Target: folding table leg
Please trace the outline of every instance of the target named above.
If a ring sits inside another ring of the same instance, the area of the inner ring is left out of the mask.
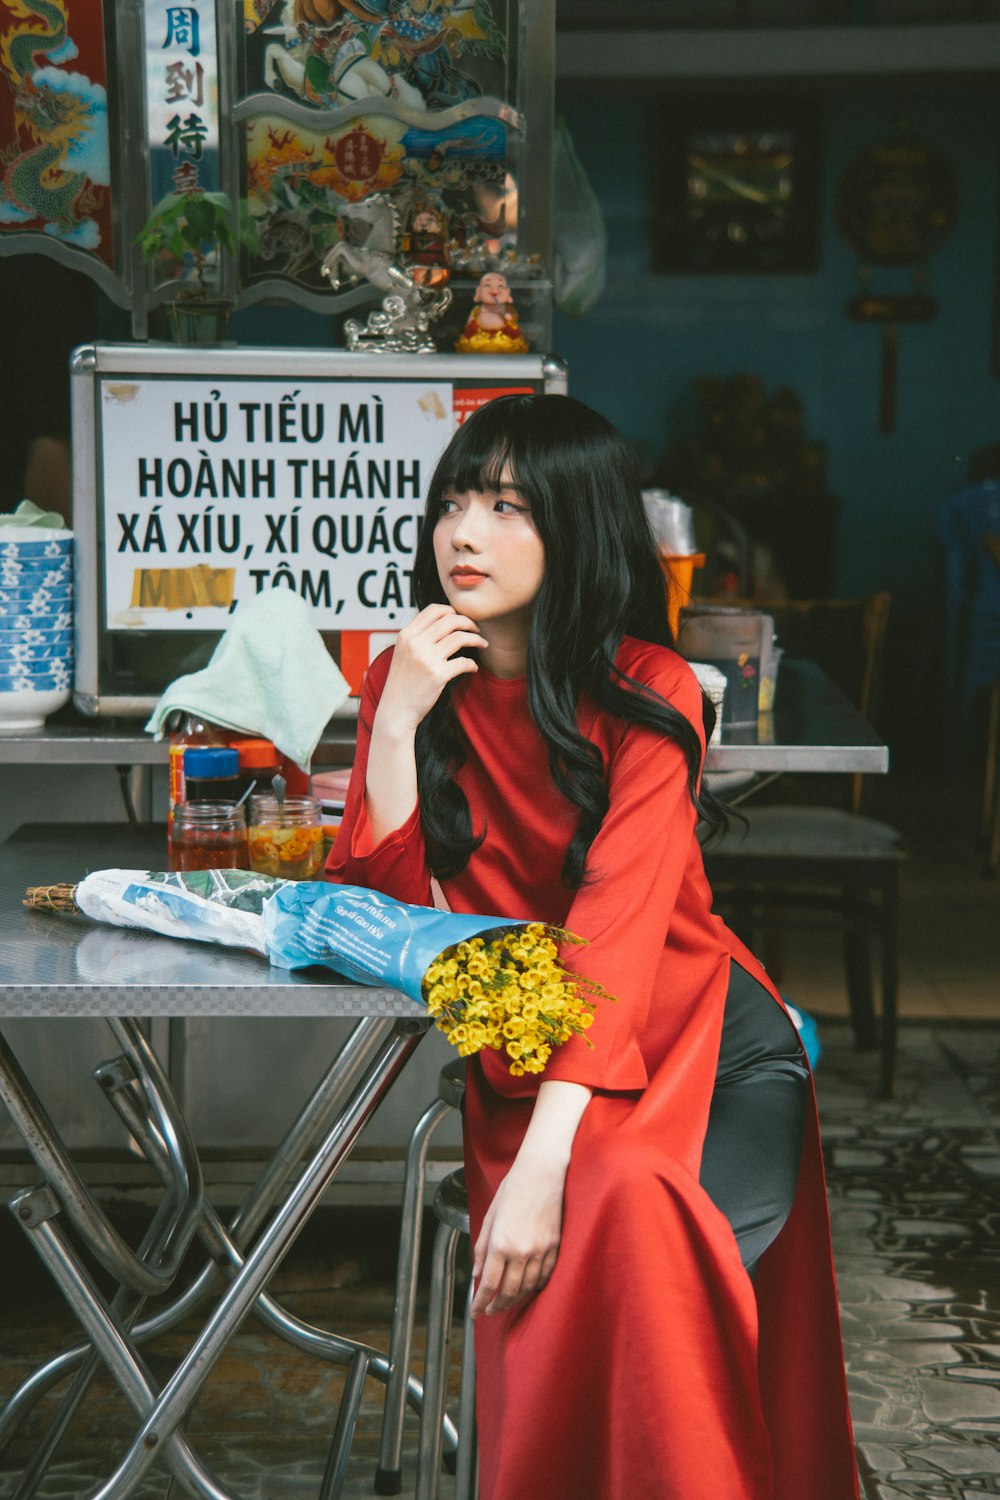
[[[77,1370],[75,1378],[63,1396],[42,1440],[34,1451],[10,1500],[29,1500],[42,1482],[49,1465],[100,1368],[100,1360],[89,1345],[87,1356]],[[128,1331],[141,1310],[143,1299],[123,1287],[119,1287],[111,1302],[111,1316],[123,1331]],[[138,1256],[156,1257],[157,1227],[154,1222],[146,1232]],[[25,1212],[31,1212],[29,1197],[18,1203],[18,1217],[23,1225]]]
[[[231,1336],[250,1309],[327,1188],[372,1113],[384,1097],[430,1023],[423,1021],[399,1021],[338,1119],[333,1122],[322,1143],[251,1252],[194,1343],[158,1396],[114,1474],[88,1500],[126,1500],[165,1444],[169,1443]],[[116,1346],[108,1328],[95,1325],[90,1336],[103,1340],[97,1347],[119,1381],[134,1389],[137,1378],[147,1384],[138,1363],[124,1340]]]
[[[28,1464],[21,1474],[10,1500],[31,1500],[44,1480],[49,1467],[70,1424],[101,1366],[98,1356],[92,1351],[77,1372],[42,1440],[35,1449]]]
[[[252,1310],[262,1324],[294,1347],[311,1356],[335,1363],[347,1363],[361,1347],[368,1358],[370,1374],[384,1382],[389,1380],[390,1362],[385,1354],[299,1320],[264,1292],[258,1298]],[[73,1370],[92,1350],[88,1343],[62,1352],[26,1381],[8,1402],[8,1408],[18,1402],[17,1419],[4,1434],[4,1440],[9,1440],[13,1430],[44,1392]],[[226,1261],[227,1270],[236,1275],[244,1263],[242,1254],[230,1239],[213,1209],[206,1203],[201,1233],[211,1253]],[[407,1404],[419,1415],[423,1402],[423,1386],[412,1373],[405,1380],[403,1390]],[[133,1343],[144,1343],[162,1330],[160,1317],[138,1324],[132,1334]],[[442,1428],[443,1438],[453,1449],[457,1441],[456,1430],[451,1418],[444,1416]],[[6,1407],[0,1420],[8,1414]],[[171,1327],[179,1319],[172,1318]]]
[[[439,1101],[426,1112],[427,1130],[415,1129],[408,1159],[404,1197],[403,1230],[397,1277],[396,1314],[388,1359],[363,1345],[305,1324],[264,1293],[252,1309],[265,1326],[308,1354],[336,1362],[352,1361],[356,1353],[364,1353],[368,1372],[387,1383],[386,1408],[393,1396],[399,1405],[397,1445],[401,1440],[403,1413],[407,1402],[418,1412],[422,1404],[422,1387],[409,1370],[420,1234],[419,1201],[430,1134],[451,1107]],[[141,1111],[141,1104],[127,1086],[128,1078],[116,1070],[112,1099],[127,1129],[136,1137],[145,1155],[163,1176],[167,1165],[160,1159],[165,1149]],[[217,1265],[235,1274],[243,1264],[243,1256],[212,1207],[206,1201],[198,1234]],[[449,1418],[445,1417],[444,1438],[453,1444],[455,1435]],[[383,1450],[385,1446],[385,1427],[383,1418]]]
[[[429,1024],[422,1021],[396,1023],[336,1120],[328,1124],[325,1138],[254,1251],[244,1261],[207,1204],[201,1213],[237,1268],[235,1279],[197,1341],[162,1393],[157,1393],[142,1368],[132,1340],[122,1337],[122,1331],[99,1321],[87,1331],[137,1409],[150,1414],[115,1473],[90,1500],[123,1500],[156,1457],[156,1450],[165,1440],[190,1484],[208,1500],[232,1500],[202,1468],[175,1431],[233,1331],[258,1297],[264,1320],[298,1346],[328,1358],[357,1356],[360,1346],[300,1323],[260,1292],[350,1149],[367,1119],[386,1092]],[[58,1234],[52,1226],[39,1226],[54,1276],[58,1268],[72,1287],[76,1267],[61,1256]],[[87,1354],[87,1345],[57,1357],[59,1377]],[[375,1350],[364,1351],[375,1373],[386,1379],[389,1362]],[[420,1382],[409,1380],[407,1393],[412,1405],[420,1406]],[[362,1022],[384,1035],[384,1023]],[[141,1325],[147,1330],[159,1319]]]
[[[92,1280],[77,1259],[56,1220],[61,1207],[50,1189],[44,1188],[21,1194],[13,1201],[20,1224],[29,1235],[54,1280],[89,1335],[93,1350],[102,1360],[140,1418],[146,1415],[155,1404],[158,1389],[125,1334],[111,1315]],[[203,1500],[239,1500],[217,1482],[197,1458],[180,1432],[172,1432],[168,1440],[167,1461],[184,1475],[187,1482]],[[110,1480],[92,1495],[125,1500],[129,1488],[109,1489]],[[147,1469],[157,1455],[155,1441],[148,1449]]]
[[[367,1372],[387,1383],[385,1411],[397,1408],[395,1457],[398,1472],[404,1410],[407,1404],[419,1412],[423,1395],[422,1385],[409,1371],[420,1239],[420,1208],[427,1151],[431,1134],[452,1107],[438,1100],[427,1111],[412,1135],[406,1168],[402,1227],[392,1339],[388,1358],[366,1347],[303,1323],[264,1293],[254,1306],[254,1314],[274,1332],[308,1354],[336,1362],[353,1361],[358,1354],[364,1354]],[[154,1167],[165,1177],[168,1168],[161,1158],[165,1148],[142,1113],[141,1102],[129,1087],[128,1071],[104,1064],[99,1072],[110,1077],[109,1095],[124,1123]],[[209,1203],[205,1203],[199,1234],[217,1265],[236,1273],[244,1262],[238,1248]],[[451,1419],[444,1415],[443,1438],[453,1447],[457,1437]],[[386,1452],[387,1416],[383,1416],[382,1451]]]
[[[96,1258],[115,1279],[141,1294],[157,1294],[169,1288],[197,1223],[203,1193],[199,1160],[169,1086],[134,1022],[112,1022],[130,1060],[134,1058],[148,1088],[147,1104],[165,1136],[173,1142],[170,1159],[177,1172],[171,1187],[177,1205],[173,1231],[158,1264],[144,1264],[114,1229],[86,1186],[13,1052],[0,1034],[0,1098],[10,1113],[21,1136],[47,1182],[56,1190],[63,1211]]]
[[[126,1084],[136,1085],[136,1112],[143,1120],[143,1138],[155,1143],[155,1153],[147,1150],[147,1157],[157,1169],[167,1191],[135,1254],[142,1265],[158,1268],[169,1260],[187,1211],[186,1201],[178,1201],[176,1186],[187,1177],[186,1155],[193,1155],[193,1145],[182,1146],[184,1131],[172,1131],[171,1096],[160,1089],[161,1075],[150,1063],[144,1044],[140,1046],[134,1022],[123,1026],[130,1043],[131,1057],[123,1056],[96,1068],[95,1077],[113,1103],[116,1091]],[[48,1467],[101,1365],[96,1353],[91,1351],[79,1369],[21,1477],[11,1500],[30,1500],[43,1480]],[[111,1315],[121,1328],[128,1330],[140,1312],[144,1299],[122,1284],[111,1301]],[[20,1213],[30,1212],[21,1201]]]
[[[369,1368],[369,1360],[365,1351],[359,1348],[352,1357],[343,1391],[330,1453],[317,1500],[340,1500],[346,1476],[347,1465]]]
[[[297,1171],[303,1157],[326,1131],[331,1121],[340,1111],[394,1026],[392,1020],[365,1019],[354,1028],[230,1224],[232,1234],[238,1245],[245,1245],[263,1224],[277,1199]],[[89,1345],[79,1345],[60,1352],[22,1383],[0,1410],[0,1452],[24,1419],[42,1396],[80,1364],[89,1352]],[[173,1329],[209,1296],[219,1274],[219,1267],[211,1262],[178,1298],[135,1326],[131,1337],[140,1345]],[[115,1104],[115,1092],[127,1075],[114,1076],[117,1059],[97,1070],[112,1083],[107,1096]],[[134,1075],[136,1058],[125,1058],[126,1068]],[[213,1250],[228,1265],[225,1251]]]

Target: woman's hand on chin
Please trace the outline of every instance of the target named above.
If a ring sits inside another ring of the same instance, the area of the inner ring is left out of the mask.
[[[500,1185],[486,1215],[474,1252],[473,1276],[480,1281],[470,1309],[474,1318],[482,1313],[493,1314],[515,1308],[543,1289],[553,1272],[557,1260],[561,1234],[565,1169],[559,1165],[518,1158]]]
[[[475,660],[455,654],[465,647],[486,648],[489,644],[471,618],[458,612],[451,605],[434,603],[424,608],[398,635],[390,668],[379,706],[379,717],[390,718],[398,732],[412,733],[434,705],[448,682],[457,677],[478,670]]]

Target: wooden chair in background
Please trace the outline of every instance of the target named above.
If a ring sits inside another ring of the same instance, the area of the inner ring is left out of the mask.
[[[794,805],[740,807],[748,826],[735,819],[726,836],[705,846],[706,865],[718,907],[748,944],[761,952],[776,983],[781,979],[780,931],[791,921],[801,921],[802,913],[833,915],[842,931],[846,989],[857,1047],[881,1049],[880,1088],[884,1096],[892,1094],[895,1062],[898,978],[898,911],[900,868],[905,856],[899,832],[888,824],[861,814],[862,777],[851,777],[844,806]],[[882,656],[890,599],[884,592],[862,600],[795,601],[760,604],[775,619],[778,638],[788,654],[816,659],[870,721],[877,723]],[[876,1019],[872,973],[874,945],[880,952],[881,1007]]]

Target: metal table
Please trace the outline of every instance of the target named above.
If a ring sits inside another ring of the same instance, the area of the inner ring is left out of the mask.
[[[250,1310],[297,1347],[350,1366],[319,1500],[339,1496],[366,1376],[388,1379],[388,1360],[378,1352],[302,1323],[268,1297],[265,1285],[430,1024],[423,1009],[397,992],[337,984],[329,972],[289,973],[271,968],[252,955],[91,924],[25,909],[20,902],[27,886],[80,878],[88,868],[156,868],[162,864],[162,830],[101,825],[23,828],[0,849],[0,1017],[104,1016],[119,1053],[95,1071],[99,1085],[164,1187],[159,1209],[137,1250],[125,1243],[88,1190],[14,1054],[0,1035],[0,1093],[42,1175],[43,1185],[16,1194],[8,1205],[72,1307],[86,1339],[53,1359],[19,1388],[0,1411],[0,1446],[49,1387],[72,1376],[60,1408],[21,1482],[19,1497],[33,1495],[64,1431],[101,1363],[107,1367],[137,1414],[137,1433],[109,1479],[92,1493],[91,1500],[123,1500],[153,1463],[163,1459],[184,1488],[209,1500],[235,1500],[194,1453],[179,1427],[229,1338]],[[204,1197],[200,1163],[183,1114],[137,1016],[356,1016],[361,1018],[228,1227]],[[142,1358],[140,1346],[208,1300],[207,1318],[171,1379],[158,1389]],[[180,1295],[171,1290],[180,1264],[192,1239],[201,1238],[210,1258],[194,1283]],[[119,1285],[110,1302],[99,1293],[76,1246],[82,1242]],[[87,960],[87,941],[100,931],[103,972],[95,972]],[[409,1399],[419,1403],[420,1386],[411,1379]],[[143,1312],[148,1297],[161,1299],[150,1314]]]
[[[778,674],[774,713],[761,715],[754,726],[723,727],[721,744],[710,746],[706,760],[706,771],[885,772],[888,768],[888,750],[860,714],[818,666],[806,661],[785,659]],[[47,725],[37,730],[0,734],[0,764],[94,764],[147,766],[166,764],[168,749],[166,741],[157,742],[136,727],[93,720],[83,724]],[[315,758],[318,765],[350,763],[357,727],[349,717],[333,719],[321,739]]]
[[[704,766],[708,772],[747,771],[767,773],[800,772],[886,773],[889,766],[889,749],[855,707],[818,666],[806,660],[783,660],[778,674],[773,713],[761,714],[753,725],[729,726],[723,720],[721,744],[709,747]]]

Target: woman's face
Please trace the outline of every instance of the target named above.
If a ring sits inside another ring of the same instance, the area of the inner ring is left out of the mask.
[[[530,504],[512,478],[509,465],[504,467],[498,491],[459,494],[447,490],[434,531],[434,553],[442,588],[449,603],[479,623],[530,620],[531,608],[545,573],[545,549],[532,518]]]

